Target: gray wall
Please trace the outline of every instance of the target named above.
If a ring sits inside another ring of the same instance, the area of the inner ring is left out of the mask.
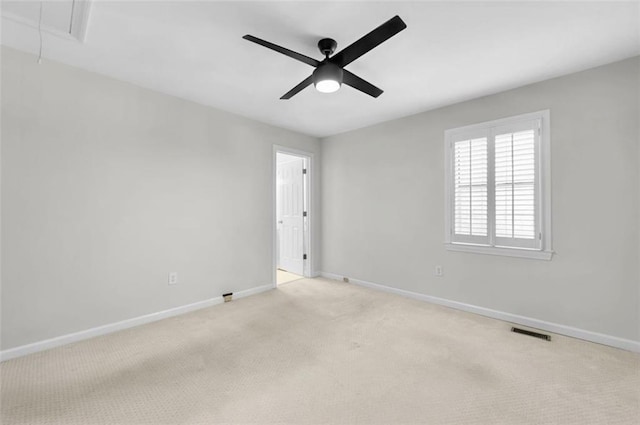
[[[639,160],[639,58],[628,60],[324,139],[322,149],[322,206],[323,210],[322,271],[564,325],[639,341],[639,197],[640,191]],[[446,129],[545,109],[551,110],[553,244],[556,253],[552,262],[446,251],[444,247],[444,182],[443,137]],[[434,265],[444,265],[444,277],[434,277]]]
[[[272,283],[272,145],[277,144],[314,152],[319,160],[319,140],[277,128],[50,61],[37,66],[35,57],[2,47],[2,350],[218,296],[227,291],[237,291]],[[167,286],[167,273],[178,271],[180,284]]]
[[[2,47],[2,229],[1,349],[9,348],[195,302],[220,295],[271,283],[271,159],[273,143],[314,152],[322,172],[322,199],[316,179],[316,208],[322,203],[322,229],[315,227],[316,249],[323,257],[314,269],[620,337],[639,340],[640,235],[639,62],[637,58],[328,138],[321,141],[67,66],[48,62],[38,66],[33,56]],[[450,252],[443,248],[443,134],[445,129],[547,108],[551,109],[554,249],[557,253],[551,262]],[[168,271],[178,271],[181,284],[168,287],[166,280]],[[444,277],[433,275],[434,265],[444,265]]]

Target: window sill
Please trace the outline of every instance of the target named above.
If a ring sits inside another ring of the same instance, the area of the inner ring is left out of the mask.
[[[525,249],[511,248],[506,248],[478,245],[454,243],[445,243],[445,248],[448,250],[453,251],[473,253],[493,255],[515,257],[542,260],[548,261],[552,259],[553,251],[542,251]]]

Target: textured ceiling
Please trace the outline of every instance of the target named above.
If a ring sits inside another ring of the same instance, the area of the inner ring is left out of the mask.
[[[640,14],[638,2],[365,2],[148,2],[113,2],[93,1],[91,6],[83,42],[46,32],[43,36],[43,57],[75,66],[159,91],[229,111],[267,123],[320,137],[334,134],[623,59],[640,54]],[[310,74],[313,68],[242,39],[243,34],[251,34],[321,60],[316,44],[321,37],[336,38],[339,50],[397,14],[407,23],[407,29],[348,66],[349,70],[386,91],[377,100],[347,87],[333,94],[322,94],[309,87],[289,101],[278,100],[282,95]],[[37,54],[39,42],[32,5],[26,9],[3,1],[2,44]],[[55,3],[44,2],[44,9],[57,7]],[[68,1],[57,6],[68,8]],[[48,16],[60,16],[50,10]]]

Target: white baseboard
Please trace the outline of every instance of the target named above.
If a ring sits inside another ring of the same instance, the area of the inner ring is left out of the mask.
[[[432,303],[493,318],[512,323],[539,329],[554,333],[577,338],[634,352],[640,352],[640,341],[636,341],[590,331],[518,315],[477,306],[428,295],[418,293],[353,278],[349,277],[349,282],[362,286],[415,299]],[[342,281],[343,276],[332,273],[321,272],[320,275],[326,278]]]
[[[48,339],[25,345],[0,351],[0,362],[38,352],[102,335],[149,323],[219,304],[223,303],[223,296],[217,297],[137,317],[89,329]],[[273,289],[273,285],[269,284],[233,293],[234,300],[256,294]]]

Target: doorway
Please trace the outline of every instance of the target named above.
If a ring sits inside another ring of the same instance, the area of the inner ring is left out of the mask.
[[[310,200],[309,191],[311,155],[277,146],[274,150],[275,181],[274,206],[275,229],[274,282],[276,286],[294,281],[309,275],[310,247]]]

